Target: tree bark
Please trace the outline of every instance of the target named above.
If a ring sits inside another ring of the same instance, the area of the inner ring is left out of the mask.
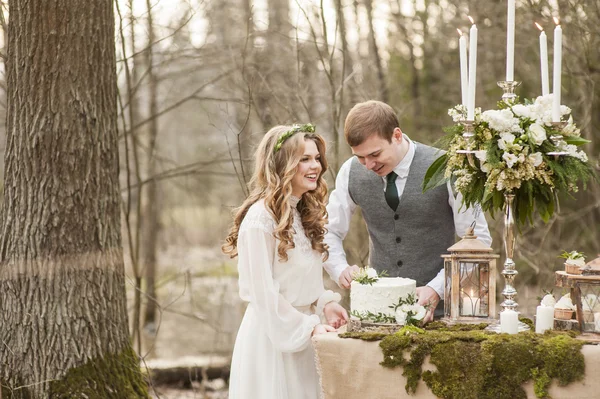
[[[389,96],[385,74],[379,53],[379,49],[377,44],[373,21],[373,0],[365,0],[365,5],[367,10],[368,18],[369,32],[368,36],[370,52],[377,71],[377,78],[379,86],[379,90],[380,100],[387,103],[389,102]]]
[[[9,24],[7,66],[7,142],[5,160],[5,192],[0,242],[0,358],[3,396],[12,398],[85,397],[128,398],[147,397],[147,390],[139,369],[138,360],[129,343],[120,222],[120,207],[115,64],[113,1],[55,0],[31,0],[26,2],[11,0],[9,4]]]

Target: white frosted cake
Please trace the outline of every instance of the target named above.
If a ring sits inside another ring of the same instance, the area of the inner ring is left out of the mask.
[[[394,309],[389,307],[397,304],[400,297],[406,298],[410,294],[416,294],[416,281],[408,278],[393,277],[381,277],[371,285],[367,284],[362,284],[356,281],[351,282],[350,302],[351,300],[351,310],[361,313],[366,312],[370,312],[376,314],[380,312],[390,316],[394,316]]]

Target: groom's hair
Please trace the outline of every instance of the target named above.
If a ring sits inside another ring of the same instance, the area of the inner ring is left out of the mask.
[[[346,140],[351,147],[357,146],[363,143],[366,139],[374,134],[390,142],[395,128],[399,127],[399,122],[395,112],[391,106],[379,101],[372,100],[356,104],[350,111],[347,116],[345,121],[344,132]]]

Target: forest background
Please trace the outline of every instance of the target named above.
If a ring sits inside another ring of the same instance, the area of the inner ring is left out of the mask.
[[[495,83],[504,79],[506,48],[506,1],[400,0],[119,0],[116,4],[117,71],[119,82],[119,136],[124,240],[130,324],[134,347],[145,360],[178,361],[201,357],[210,363],[227,363],[244,308],[238,297],[236,262],[220,254],[220,247],[231,221],[231,212],[247,195],[255,145],[270,127],[280,124],[312,122],[328,141],[329,170],[326,175],[331,190],[339,167],[351,154],[343,138],[343,119],[354,103],[374,98],[389,103],[399,115],[402,130],[412,139],[431,145],[443,135],[442,128],[452,122],[446,110],[460,102],[458,28],[467,33],[470,14],[479,26],[477,105],[485,109],[494,108],[502,93]],[[537,21],[544,27],[549,38],[549,56],[552,60],[552,17],[559,17],[563,28],[563,103],[569,106],[584,138],[592,141],[584,147],[597,168],[600,149],[600,3],[596,0],[516,1],[515,80],[524,82],[517,91],[521,97],[534,98],[541,94]],[[561,198],[561,208],[547,225],[539,222],[523,229],[516,248],[518,302],[523,313],[531,317],[541,290],[554,288],[553,272],[563,267],[558,256],[562,250],[582,250],[591,260],[600,252],[600,187],[594,185],[570,198]],[[351,262],[363,265],[368,262],[368,237],[360,215],[356,215],[345,246]],[[493,235],[495,253],[502,253],[501,222],[488,218]],[[5,152],[5,99],[0,98],[0,156]],[[6,38],[7,8],[3,1],[2,32]],[[338,287],[326,278],[329,289]],[[3,74],[0,87],[6,88]]]

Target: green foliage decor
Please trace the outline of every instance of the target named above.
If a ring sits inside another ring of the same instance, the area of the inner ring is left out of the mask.
[[[379,338],[383,356],[382,366],[390,368],[401,366],[407,381],[405,388],[408,394],[416,392],[419,380],[423,380],[435,395],[441,398],[480,399],[525,399],[527,395],[521,384],[533,379],[535,395],[539,398],[549,398],[548,389],[554,379],[561,386],[583,379],[585,372],[584,356],[581,352],[584,341],[575,339],[573,333],[549,331],[542,335],[527,332],[514,335],[500,334],[484,331],[486,324],[446,326],[438,321],[427,325],[427,331],[413,326],[407,326],[394,334],[360,333],[341,334],[341,338],[356,338],[372,341]],[[427,355],[438,370],[421,370]]]

